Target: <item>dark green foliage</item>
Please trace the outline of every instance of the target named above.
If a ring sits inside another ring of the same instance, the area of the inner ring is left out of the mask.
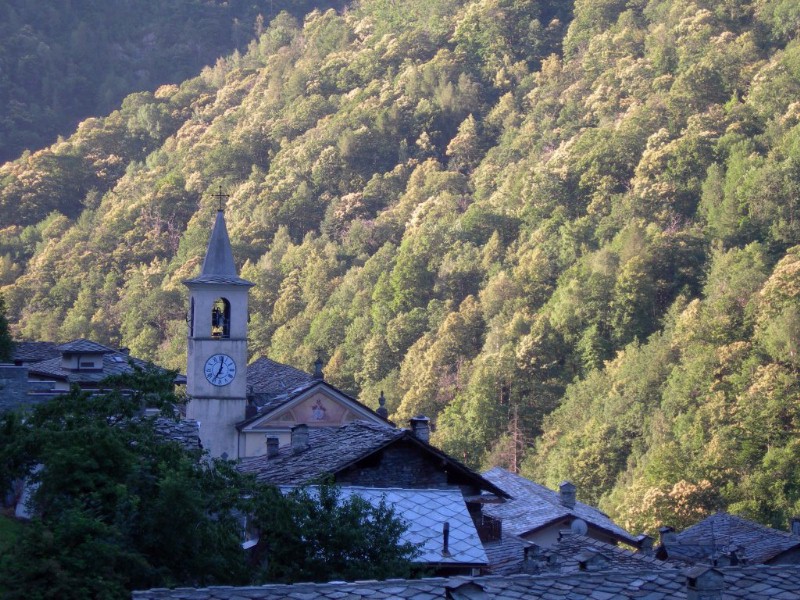
[[[283,9],[300,16],[313,6],[331,6],[336,2],[296,2],[267,1],[222,3],[203,0],[182,0],[164,6],[143,1],[85,2],[78,6],[53,2],[45,6],[26,0],[11,0],[0,7],[0,101],[6,109],[0,121],[0,162],[11,159],[26,148],[34,150],[52,142],[58,135],[70,132],[80,119],[111,110],[128,94],[137,90],[152,89],[166,82],[177,82],[191,76],[221,55],[236,48],[244,49],[255,33]]]
[[[0,363],[5,362],[11,362],[13,349],[13,342],[6,313],[5,297],[0,293]]]
[[[255,507],[253,523],[262,532],[259,547],[264,559],[264,566],[259,576],[263,581],[278,582],[377,579],[392,577],[409,577],[412,573],[410,560],[418,555],[418,549],[410,543],[401,543],[400,538],[405,526],[395,515],[393,509],[384,502],[374,507],[356,495],[344,499],[338,487],[325,484],[314,488],[299,488],[284,496],[277,492],[263,497],[262,502]]]
[[[572,476],[588,498],[637,528],[688,522],[710,510],[729,506],[773,523],[800,507],[791,479],[792,394],[797,382],[798,314],[793,258],[799,242],[800,60],[796,9],[782,0],[714,2],[590,0],[534,3],[505,0],[363,1],[342,14],[317,9],[300,21],[280,14],[245,51],[222,58],[193,80],[127,98],[118,112],[85,122],[69,140],[0,167],[0,204],[13,217],[0,234],[0,273],[12,327],[21,338],[64,340],[82,335],[129,347],[136,354],[182,370],[185,362],[185,303],[180,282],[197,272],[216,204],[207,192],[221,185],[231,194],[225,214],[243,274],[253,281],[250,333],[252,351],[307,369],[322,348],[327,378],[374,406],[382,389],[397,423],[423,411],[438,423],[433,440],[475,466],[499,461],[552,483]],[[765,469],[782,486],[774,501],[757,491]],[[777,420],[752,406],[772,407]]]
[[[35,516],[22,530],[15,545],[0,560],[4,598],[126,598],[132,589],[182,585],[242,584],[264,577],[293,581],[323,578],[323,573],[336,573],[354,579],[358,576],[385,577],[407,575],[415,548],[397,542],[405,527],[386,506],[377,511],[357,499],[337,504],[337,491],[322,487],[319,500],[301,492],[284,499],[277,490],[260,485],[236,472],[234,464],[220,460],[201,460],[199,451],[192,452],[155,434],[152,419],[140,416],[143,406],[162,408],[165,414],[173,414],[172,376],[140,371],[131,376],[105,382],[112,392],[88,395],[77,390],[37,407],[22,422],[13,414],[0,414],[0,488],[7,489],[13,479],[27,473],[36,486],[31,506]],[[257,525],[270,528],[266,552],[268,568],[264,573],[252,566],[241,544],[247,514],[257,515]],[[302,554],[299,550],[309,538],[317,540],[313,552]]]

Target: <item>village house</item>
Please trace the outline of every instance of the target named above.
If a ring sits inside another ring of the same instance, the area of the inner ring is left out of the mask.
[[[719,512],[678,533],[671,527],[664,527],[660,530],[661,538],[655,555],[664,560],[679,561],[685,564],[800,564],[800,518],[791,519],[789,532],[780,531],[725,512]]]
[[[329,480],[341,486],[344,494],[357,493],[373,503],[384,496],[409,525],[405,539],[422,544],[423,554],[417,561],[439,574],[476,573],[489,567],[482,543],[500,538],[500,523],[481,512],[486,501],[501,502],[508,496],[489,481],[429,443],[429,420],[421,417],[412,420],[410,429],[399,429],[387,423],[355,421],[339,427],[311,428],[304,424],[296,425],[291,432],[291,442],[281,447],[275,437],[266,438],[266,454],[241,460],[238,470],[255,475],[258,481],[286,488],[307,485]]]
[[[557,492],[496,466],[482,475],[508,495],[510,499],[502,503],[486,505],[484,512],[503,523],[503,533],[516,536],[545,548],[553,546],[564,531],[574,533],[614,545],[620,543],[635,547],[641,547],[643,538],[632,535],[616,524],[604,513],[596,508],[576,501],[576,486],[566,481],[561,483]]]
[[[130,356],[128,349],[116,349],[85,339],[78,339],[62,344],[47,342],[15,342],[12,352],[12,364],[0,365],[0,410],[10,410],[34,405],[69,391],[72,386],[77,386],[82,390],[90,392],[100,390],[104,379],[116,375],[131,374],[135,368],[146,369],[161,369],[149,362]],[[174,385],[185,386],[186,378],[179,374],[174,377]]]

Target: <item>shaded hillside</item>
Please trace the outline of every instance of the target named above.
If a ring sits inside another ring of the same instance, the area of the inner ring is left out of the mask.
[[[800,12],[791,1],[726,2],[583,0],[577,2],[449,1],[365,1],[346,13],[314,12],[301,24],[281,15],[246,54],[230,56],[191,81],[127,98],[120,112],[84,122],[69,140],[1,168],[0,205],[21,215],[2,234],[0,274],[17,334],[34,339],[90,338],[130,347],[133,353],[180,369],[185,358],[185,292],[180,282],[198,269],[213,214],[211,191],[222,185],[230,194],[226,216],[243,277],[258,283],[251,296],[251,351],[307,369],[321,349],[327,378],[370,403],[384,390],[396,422],[424,412],[438,423],[434,442],[473,465],[504,463],[552,484],[567,476],[579,483],[579,494],[635,527],[681,521],[724,505],[775,524],[799,509],[797,347],[800,336],[800,292],[795,274],[800,178]]]
[[[168,2],[154,2],[146,0],[5,0],[0,7],[0,105],[4,106],[0,120],[0,162],[12,159],[25,149],[38,149],[53,142],[59,134],[71,133],[78,122],[90,115],[108,113],[130,92],[151,89],[168,82],[179,82],[198,73],[201,67],[238,48],[243,50],[264,22],[285,8],[301,15],[314,6],[331,6],[338,3],[277,0],[232,1],[206,0],[180,0]]]

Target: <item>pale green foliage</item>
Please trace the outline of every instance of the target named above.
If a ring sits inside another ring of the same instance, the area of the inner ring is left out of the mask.
[[[84,122],[70,139],[0,167],[0,201],[20,217],[2,229],[0,268],[12,330],[26,338],[55,339],[86,335],[131,347],[134,353],[179,367],[185,298],[182,282],[198,271],[213,218],[217,186],[229,193],[225,213],[242,275],[258,285],[251,292],[250,349],[307,370],[321,350],[327,379],[375,407],[381,389],[396,423],[423,412],[436,421],[435,442],[476,467],[498,461],[550,484],[568,476],[580,484],[579,498],[596,501],[633,528],[684,523],[718,507],[732,507],[773,523],[797,508],[800,497],[791,480],[800,323],[793,247],[800,243],[800,55],[794,6],[780,0],[711,2],[707,0],[524,2],[512,0],[363,1],[345,12],[314,10],[302,22],[280,14],[245,52],[224,57],[194,80],[129,97],[117,113]],[[771,476],[783,486],[773,502],[758,487]]]

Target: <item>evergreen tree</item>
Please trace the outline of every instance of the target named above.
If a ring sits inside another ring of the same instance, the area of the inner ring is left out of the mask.
[[[0,293],[0,362],[10,362],[12,358],[13,347],[13,343],[6,314],[6,308],[4,295]]]

